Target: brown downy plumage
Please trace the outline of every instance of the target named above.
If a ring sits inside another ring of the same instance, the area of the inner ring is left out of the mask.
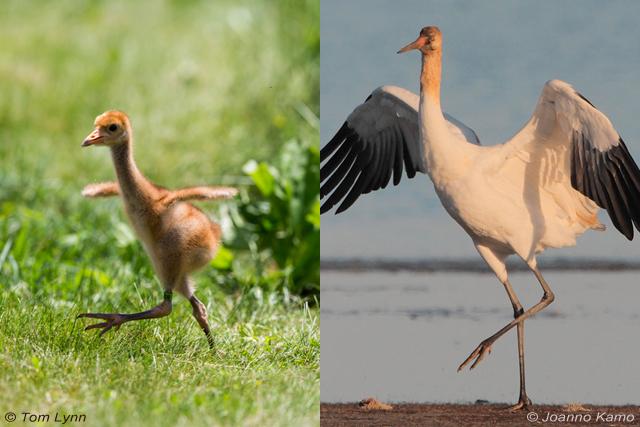
[[[172,308],[171,297],[174,290],[189,300],[193,308],[193,315],[206,334],[209,344],[213,344],[204,304],[196,298],[189,274],[205,266],[214,257],[221,235],[220,227],[209,219],[203,212],[185,201],[190,199],[209,200],[229,198],[237,194],[237,190],[230,187],[214,187],[202,186],[171,190],[156,185],[147,180],[135,165],[132,146],[133,142],[131,125],[127,115],[119,111],[107,111],[96,118],[94,131],[83,141],[82,146],[106,146],[110,148],[118,181],[86,185],[81,194],[86,197],[104,197],[121,195],[127,215],[152,262],[155,271],[164,287],[165,295],[163,302],[151,309],[143,312],[130,314],[110,313],[84,313],[77,316],[101,319],[106,321],[88,326],[84,330],[102,328],[100,335],[128,321],[162,317],[170,314]]]

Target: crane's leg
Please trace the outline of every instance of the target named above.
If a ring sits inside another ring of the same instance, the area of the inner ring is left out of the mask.
[[[149,310],[141,312],[129,314],[115,313],[83,313],[78,315],[77,318],[92,318],[106,320],[104,322],[93,324],[85,327],[85,331],[98,328],[102,329],[99,335],[103,335],[114,327],[118,330],[120,326],[124,323],[135,320],[151,319],[163,317],[169,315],[172,310],[172,291],[165,291],[163,302]]]
[[[509,281],[505,263],[506,255],[500,254],[485,246],[480,245],[476,245],[476,249],[496,275],[499,280],[503,285],[511,302],[514,314],[514,319],[516,319],[524,313],[523,308]],[[515,410],[529,407],[531,403],[526,394],[525,383],[524,344],[524,322],[517,323],[519,367],[520,375],[520,387],[518,403],[509,408],[509,410]],[[460,371],[464,364],[457,369]],[[490,346],[486,351],[490,353]]]
[[[208,318],[205,305],[193,294],[189,299],[193,309],[193,315],[200,326],[204,332],[207,338],[210,348],[214,348],[214,341],[210,331],[210,328],[208,322]]]
[[[209,346],[213,349],[214,345],[214,341],[210,329],[208,322],[208,317],[206,307],[195,295],[195,287],[188,276],[184,276],[178,284],[176,291],[189,300],[192,307],[192,314],[206,335]]]
[[[524,353],[524,322],[519,322],[517,325],[518,347],[519,362],[520,378],[520,382],[519,399],[517,403],[509,408],[507,408],[511,411],[515,411],[521,409],[528,409],[531,405],[531,400],[527,396],[525,386],[525,376]],[[518,316],[515,316],[516,319]]]
[[[540,283],[544,292],[540,301],[532,307],[517,317],[493,335],[481,342],[478,346],[459,367],[458,370],[463,369],[470,361],[475,360],[469,369],[473,369],[491,350],[491,347],[495,341],[515,326],[522,323],[527,319],[543,309],[553,302],[555,297],[551,289],[538,270],[536,265],[535,260],[527,262],[530,268]]]
[[[93,324],[85,327],[85,331],[93,329],[102,329],[99,335],[101,336],[115,327],[117,331],[123,323],[136,320],[151,319],[164,317],[170,314],[172,310],[172,304],[173,290],[178,286],[186,279],[181,273],[179,268],[180,262],[179,257],[174,256],[172,257],[167,257],[166,261],[158,265],[154,265],[157,274],[164,287],[164,298],[162,302],[149,310],[141,312],[129,314],[115,313],[83,313],[78,315],[77,318],[92,318],[106,320],[104,322]]]

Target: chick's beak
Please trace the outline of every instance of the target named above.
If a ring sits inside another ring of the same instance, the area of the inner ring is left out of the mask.
[[[100,130],[101,129],[95,128],[94,131],[89,134],[84,140],[81,145],[82,147],[86,147],[92,145],[100,143],[104,136]]]
[[[403,53],[411,50],[418,49],[419,49],[425,45],[426,41],[426,37],[420,36],[415,40],[404,47],[400,49],[397,53]]]

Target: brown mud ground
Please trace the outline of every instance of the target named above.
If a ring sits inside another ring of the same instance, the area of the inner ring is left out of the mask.
[[[391,403],[392,410],[370,410],[360,407],[358,403],[339,404],[321,403],[320,415],[321,427],[342,426],[523,426],[542,425],[565,426],[594,426],[598,425],[617,426],[640,426],[640,406],[609,406],[578,404],[554,406],[548,405],[534,405],[531,409],[512,413],[505,410],[508,405],[504,404],[437,404]],[[547,417],[550,413],[549,421],[543,422]],[[527,419],[528,414],[533,421]],[[535,416],[529,415],[534,412]],[[612,417],[618,416],[617,420]]]

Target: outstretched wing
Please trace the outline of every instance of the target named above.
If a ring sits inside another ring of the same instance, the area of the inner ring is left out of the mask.
[[[538,155],[543,151],[534,149],[542,144],[552,149],[560,149],[567,150],[569,161],[566,166],[568,170],[564,171],[570,178],[571,187],[585,196],[607,211],[615,227],[631,241],[633,237],[633,224],[640,231],[640,170],[631,156],[624,142],[607,117],[583,96],[567,83],[557,80],[551,80],[545,84],[536,108],[529,122],[509,141],[505,145],[506,151],[525,155]]]
[[[114,182],[104,182],[102,183],[97,183],[89,184],[84,187],[82,191],[82,196],[91,198],[100,197],[107,197],[119,195],[119,187],[118,183]]]
[[[375,90],[362,104],[355,108],[333,138],[321,149],[321,198],[328,197],[321,207],[322,214],[341,202],[335,213],[339,213],[350,207],[360,195],[386,187],[392,176],[394,185],[399,184],[404,168],[409,179],[413,178],[417,172],[426,173],[422,143],[419,138],[418,96],[402,88],[391,86],[383,86]],[[473,144],[480,144],[474,131],[445,113],[449,130],[452,134]]]
[[[195,187],[190,187],[173,190],[169,190],[169,194],[167,197],[166,203],[173,203],[174,201],[197,200],[214,200],[231,198],[238,194],[238,190],[232,187],[216,186],[199,186]]]

